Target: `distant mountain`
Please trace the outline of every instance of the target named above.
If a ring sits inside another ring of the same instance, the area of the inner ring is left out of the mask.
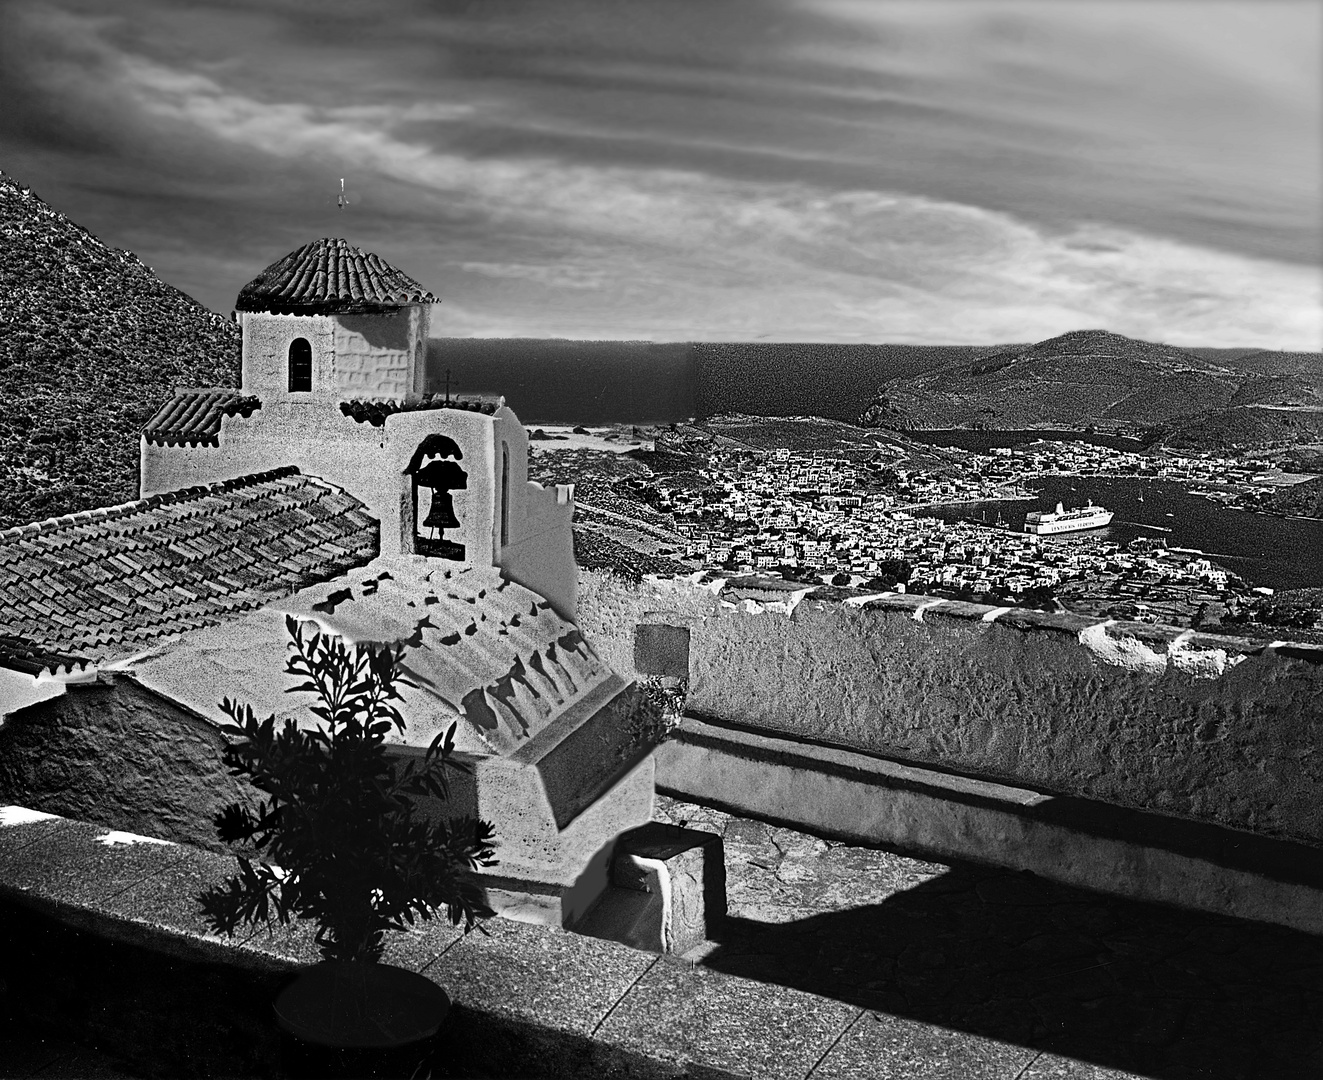
[[[1292,429],[1312,430],[1318,406],[1323,406],[1323,358],[1316,355],[1271,353],[1249,350],[1189,350],[1137,340],[1101,330],[1073,331],[1029,346],[993,351],[919,375],[886,380],[861,420],[868,425],[905,429],[977,428],[994,429],[1057,428],[1144,431],[1158,438],[1195,445],[1223,445],[1226,438],[1248,445],[1276,441],[1295,441]]]
[[[138,497],[138,432],[174,387],[238,385],[241,342],[239,327],[157,278],[135,254],[108,246],[55,210],[11,176],[0,171],[0,528]]]

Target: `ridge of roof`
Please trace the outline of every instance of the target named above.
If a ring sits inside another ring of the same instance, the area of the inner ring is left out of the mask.
[[[72,527],[79,524],[125,515],[146,509],[195,498],[202,495],[229,491],[293,475],[301,475],[298,467],[290,465],[222,481],[160,493],[124,503],[66,514],[0,530],[0,544],[15,538],[50,533],[45,527],[55,525]],[[307,478],[330,488],[334,487],[316,476]]]
[[[448,399],[439,394],[430,394],[416,401],[404,401],[396,399],[354,399],[340,402],[341,413],[359,423],[367,422],[376,427],[383,426],[387,416],[403,412],[426,411],[442,409],[476,412],[487,415],[493,415],[500,406],[499,402],[484,399],[452,397]]]
[[[285,314],[324,314],[336,312],[378,312],[412,304],[437,303],[438,299],[415,280],[372,253],[364,251],[339,238],[322,238],[304,245],[275,261],[241,289],[236,302],[238,311],[258,311]]]
[[[92,666],[92,661],[87,658],[41,647],[24,638],[0,633],[0,666],[35,676],[46,674],[54,676],[75,674]]]

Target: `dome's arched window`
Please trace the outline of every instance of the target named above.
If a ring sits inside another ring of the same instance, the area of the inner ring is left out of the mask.
[[[297,338],[289,345],[288,362],[288,391],[293,392],[310,392],[312,388],[312,349],[309,341],[304,338]]]

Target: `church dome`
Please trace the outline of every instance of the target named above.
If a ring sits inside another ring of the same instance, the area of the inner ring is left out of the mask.
[[[271,264],[240,291],[236,304],[239,311],[294,314],[369,313],[395,309],[405,305],[435,303],[438,299],[417,282],[376,255],[352,246],[341,238],[323,238],[304,245]]]

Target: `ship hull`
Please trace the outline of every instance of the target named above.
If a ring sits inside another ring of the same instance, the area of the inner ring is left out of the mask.
[[[1024,528],[1026,532],[1038,535],[1048,535],[1088,530],[1105,527],[1111,522],[1114,516],[1111,511],[1072,518],[1034,522],[1026,522]]]

